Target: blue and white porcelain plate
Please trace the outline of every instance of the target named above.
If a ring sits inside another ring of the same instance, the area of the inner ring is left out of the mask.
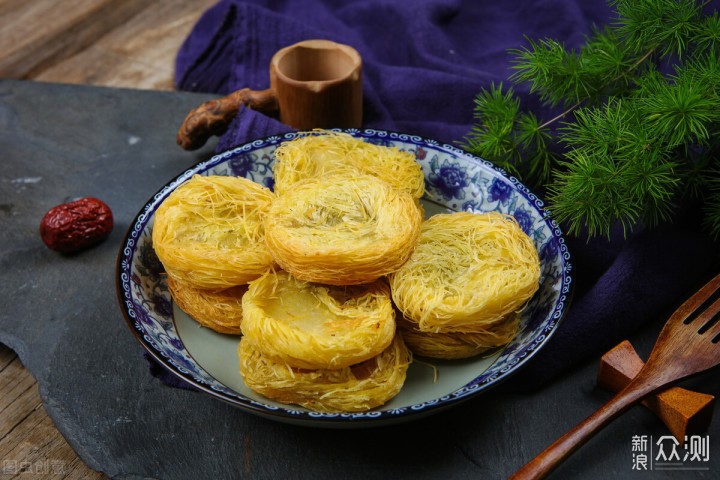
[[[520,332],[507,347],[492,356],[453,361],[425,360],[411,364],[403,390],[384,406],[362,413],[330,414],[313,412],[297,406],[276,403],[247,389],[238,371],[237,346],[240,337],[220,334],[199,325],[174,305],[167,288],[163,268],[153,250],[151,233],[156,209],[172,191],[195,174],[243,176],[271,188],[273,184],[272,172],[273,152],[280,143],[295,138],[298,132],[257,140],[217,155],[180,174],[149,200],[131,224],[120,251],[117,266],[117,279],[120,304],[129,326],[144,348],[169,371],[198,389],[250,412],[277,420],[309,425],[344,427],[381,425],[418,418],[448,408],[482,393],[507,378],[543,347],[558,327],[568,307],[571,282],[570,257],[560,229],[548,216],[542,201],[517,180],[492,165],[453,146],[406,134],[375,130],[344,130],[352,135],[369,142],[398,148],[412,153],[422,166],[426,181],[426,192],[422,200],[427,216],[440,212],[459,211],[487,212],[497,211],[514,216],[536,245],[541,263],[540,288],[523,311]]]

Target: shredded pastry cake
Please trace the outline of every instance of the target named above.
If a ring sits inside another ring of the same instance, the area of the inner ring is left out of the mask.
[[[398,320],[398,327],[408,348],[416,355],[424,357],[443,359],[449,360],[467,358],[492,352],[508,343],[518,331],[520,313],[511,313],[508,317],[484,330],[480,330],[476,332],[456,332],[444,333],[424,332],[418,329],[414,323],[402,318]]]
[[[298,369],[283,363],[274,362],[263,355],[256,344],[244,336],[238,346],[239,369],[245,383],[250,389],[278,402],[289,404],[297,404],[318,412],[359,412],[368,410],[382,405],[399,393],[405,381],[407,370],[412,358],[401,337],[396,335],[392,343],[378,355],[359,364],[338,369]]]
[[[274,360],[293,367],[309,369],[334,369],[346,367],[359,363],[379,354],[392,342],[396,329],[394,312],[387,283],[381,280],[357,286],[334,286],[312,283],[297,279],[283,271],[269,273],[250,283],[248,292],[243,298],[243,315],[242,328],[244,335],[260,348],[265,355]]]
[[[494,212],[479,214],[468,212],[435,215],[424,222],[417,246],[410,259],[389,277],[394,302],[404,316],[416,324],[419,330],[429,332],[475,332],[485,330],[508,315],[522,308],[539,287],[540,265],[538,255],[532,240],[525,234],[512,216]]]
[[[241,177],[195,175],[170,194],[156,210],[152,236],[153,246],[168,275],[183,283],[204,289],[221,289],[247,283],[263,274],[275,263],[264,241],[263,220],[275,196],[270,190],[248,179]]]
[[[386,182],[368,175],[330,175],[304,180],[277,198],[272,204],[265,218],[265,240],[277,263],[295,277],[308,281],[336,285],[360,284],[370,282],[399,268],[408,258],[414,249],[420,230],[423,214],[418,202],[410,194],[396,190]]]
[[[168,276],[167,280],[170,293],[177,306],[200,324],[220,333],[238,335],[242,334],[241,326],[242,316],[242,297],[248,289],[248,285],[241,285],[220,290],[199,289],[176,280],[172,277]]]
[[[333,174],[346,174],[351,175],[368,174],[386,181],[398,190],[405,191],[418,200],[424,193],[424,177],[421,166],[417,162],[413,153],[401,150],[396,147],[390,147],[369,143],[346,133],[321,130],[314,130],[292,140],[281,143],[274,152],[275,162],[273,169],[275,184],[274,190],[280,196],[298,182],[310,178]]]

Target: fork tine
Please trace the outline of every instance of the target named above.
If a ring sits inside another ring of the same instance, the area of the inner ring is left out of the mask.
[[[706,332],[710,339],[713,344],[717,344],[720,340],[720,322],[717,322],[711,329]]]
[[[708,320],[698,332],[700,334],[706,335],[713,339],[713,343],[717,343],[720,339],[719,334],[720,336],[720,315],[716,314]],[[718,337],[718,340],[715,340],[715,337]],[[715,303],[720,303],[719,301]]]
[[[671,320],[677,321],[681,321],[687,325],[695,321],[695,319],[709,309],[713,310],[717,308],[716,312],[720,310],[720,306],[716,300],[718,295],[720,295],[720,274],[718,274],[682,304],[671,316]]]
[[[698,312],[694,321],[699,326],[698,333],[703,334],[718,323],[718,314],[720,311],[720,298],[703,310]]]

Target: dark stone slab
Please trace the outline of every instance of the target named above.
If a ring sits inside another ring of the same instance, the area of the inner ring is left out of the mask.
[[[464,479],[503,479],[611,397],[595,386],[596,363],[579,365],[570,375],[531,394],[513,394],[497,389],[446,412],[402,425],[362,430],[326,430],[286,425],[257,417],[198,392],[170,387],[148,373],[148,366],[118,307],[114,279],[115,261],[125,229],[146,200],[176,174],[211,155],[212,145],[196,153],[186,153],[174,144],[175,132],[186,113],[208,96],[173,92],[154,92],[0,80],[0,341],[15,350],[39,383],[46,410],[80,457],[92,468],[121,479],[150,478],[174,479],[223,478]],[[558,469],[552,478],[605,479],[609,478],[652,479],[716,478],[720,470],[720,421],[716,418],[709,432],[711,454],[702,471],[633,471],[632,437],[643,435],[657,439],[667,433],[663,425],[646,409],[637,407],[606,428]],[[82,196],[96,196],[110,205],[115,215],[115,229],[107,241],[79,254],[61,255],[44,247],[37,232],[40,219],[51,206]],[[720,394],[720,379],[716,372],[693,380],[687,386],[716,395]],[[632,339],[643,356],[648,354],[663,318]]]

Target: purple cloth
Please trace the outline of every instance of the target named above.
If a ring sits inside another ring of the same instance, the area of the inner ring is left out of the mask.
[[[481,87],[503,81],[509,75],[507,49],[521,46],[524,34],[538,34],[562,39],[569,45],[577,45],[595,22],[605,21],[609,11],[604,1],[523,0],[506,4],[486,1],[418,0],[308,0],[301,2],[223,0],[206,12],[197,24],[178,54],[176,65],[176,85],[178,89],[226,94],[244,87],[259,90],[269,88],[268,66],[276,50],[303,40],[319,38],[347,44],[357,49],[363,59],[364,126],[419,135],[451,144],[462,139],[472,124],[473,99]],[[230,147],[250,139],[275,133],[270,125],[250,130],[233,125],[229,133],[223,136],[220,148]]]
[[[269,87],[268,65],[273,54],[279,49],[302,40],[320,38],[348,44],[358,50],[363,59],[364,126],[419,135],[452,144],[462,140],[472,126],[473,99],[482,87],[508,80],[511,57],[506,50],[527,45],[524,37],[556,39],[576,48],[594,24],[606,24],[610,19],[610,10],[604,0],[526,0],[507,2],[440,0],[308,0],[303,2],[223,0],[206,12],[191,33],[177,56],[176,84],[179,89],[227,94],[241,88],[264,89]],[[709,238],[696,231],[692,207],[685,223],[634,233],[626,241],[616,235],[613,240],[570,238],[575,296],[566,319],[548,344],[511,380],[510,388],[533,389],[584,361],[597,358],[651,319],[655,319],[680,302],[708,271],[714,254]],[[244,108],[220,140],[218,150],[227,149],[250,140],[288,131],[288,126]],[[542,113],[543,109],[529,96],[526,106]],[[518,88],[520,94],[527,97],[527,89]]]
[[[177,388],[189,390],[197,390],[196,387],[182,379],[169,372],[165,367],[149,354],[145,351],[144,357],[147,362],[149,371],[151,375],[167,385]]]

